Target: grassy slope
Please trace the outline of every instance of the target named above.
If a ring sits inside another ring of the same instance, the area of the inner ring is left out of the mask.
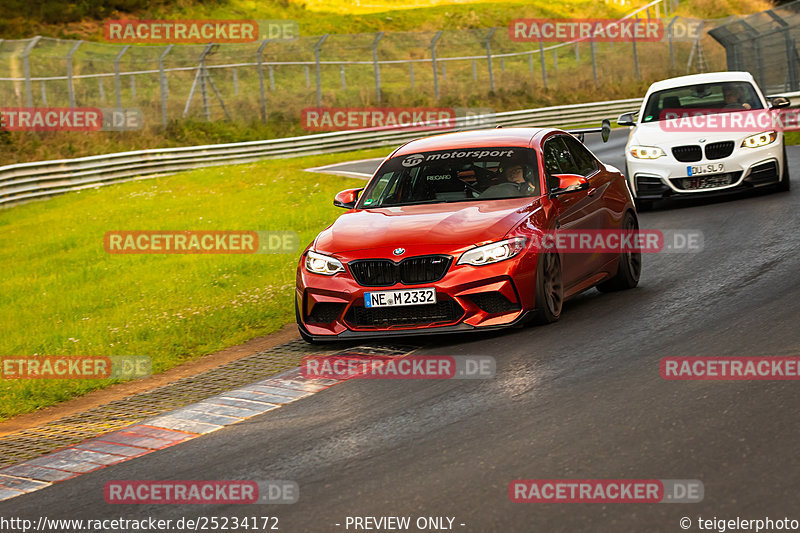
[[[0,211],[0,260],[5,274],[0,279],[0,354],[31,355],[149,355],[157,373],[189,359],[275,331],[293,319],[294,274],[298,253],[275,255],[110,255],[103,250],[103,235],[110,230],[163,229],[297,231],[302,248],[342,211],[331,204],[334,193],[363,182],[349,178],[307,173],[301,169],[350,158],[379,157],[388,154],[389,148],[356,153],[300,158],[200,170],[70,194]],[[0,419],[38,408],[102,386],[104,381],[0,381]]]

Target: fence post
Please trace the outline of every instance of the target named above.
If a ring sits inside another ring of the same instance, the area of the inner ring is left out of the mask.
[[[48,105],[47,99],[46,86],[46,82],[42,79],[41,84],[42,102],[44,106]]]
[[[162,126],[166,128],[167,124],[167,110],[168,88],[168,84],[164,67],[164,59],[171,50],[174,45],[173,44],[169,44],[164,51],[160,54],[158,60],[159,76],[159,80],[161,103]]]
[[[134,101],[136,97],[136,92],[135,75],[131,74],[130,76],[131,96],[132,101]]]
[[[553,51],[554,71],[557,71],[558,67],[558,55],[557,53],[558,49],[554,47]]]
[[[266,113],[266,108],[265,87],[263,71],[263,51],[270,39],[265,39],[258,48],[257,53],[257,68],[259,79],[260,100],[261,116],[262,122],[266,122],[267,118]]]
[[[237,68],[233,66],[232,72],[233,80],[234,96],[238,96],[239,91],[238,82]]]
[[[268,69],[270,82],[270,90],[273,91],[275,90],[274,73],[273,65],[269,65]]]
[[[31,76],[29,58],[29,54],[39,41],[42,36],[36,36],[28,43],[23,52],[23,59],[27,104],[28,107],[33,107],[33,102],[31,80]]]
[[[210,121],[210,112],[206,82],[207,73],[205,65],[205,60],[207,55],[213,46],[213,43],[209,43],[201,54],[199,71],[202,102],[205,117],[206,121]]]
[[[73,55],[84,41],[80,40],[70,49],[66,57],[67,69],[68,100],[70,109],[76,107],[76,103],[74,87],[73,72]]]
[[[106,100],[104,86],[102,77],[98,77],[98,87],[100,102],[105,105]]]
[[[580,57],[579,44],[577,41],[575,44],[575,56],[576,62],[577,64],[580,60]]]
[[[340,75],[342,87],[342,91],[346,91],[346,82],[344,65],[340,63]]]
[[[378,32],[375,37],[373,41],[371,46],[372,50],[374,73],[374,77],[377,103],[380,104],[381,102],[381,92],[380,69],[378,58],[377,49],[379,41],[383,38],[384,32]]]
[[[306,88],[310,88],[310,70],[308,65],[304,65],[305,78],[306,82]]]
[[[437,64],[435,47],[437,42],[443,33],[440,29],[435,35],[432,39],[430,44],[432,60],[433,76],[435,96],[436,100],[440,99],[439,98],[438,67]]]
[[[121,108],[121,89],[120,74],[119,63],[121,58],[127,51],[130,47],[130,45],[125,45],[122,49],[117,55],[114,60],[115,80],[116,104],[116,108]]]
[[[491,27],[485,39],[485,45],[487,57],[488,72],[490,81],[490,90],[493,91],[495,90],[492,62],[491,40],[497,28]]]
[[[474,58],[472,61],[472,67],[473,81],[477,81],[477,68],[476,61]]]
[[[541,66],[543,86],[545,88],[549,87],[548,86],[546,68],[544,52],[543,45],[543,41],[539,38],[539,49]]]
[[[528,54],[529,62],[528,60],[529,66],[529,70],[532,74],[534,70],[533,52],[532,52]]]
[[[413,90],[415,84],[414,73],[414,64],[413,62],[409,62],[410,74],[410,85]]]
[[[592,28],[592,35],[590,41],[591,58],[593,75],[595,86],[599,86],[598,79],[596,60],[596,50],[595,35],[596,23]]]
[[[321,48],[324,42],[327,38],[329,34],[324,34],[319,40],[316,44],[314,48],[316,71],[316,95],[317,107],[322,107],[321,82],[321,77],[320,56]]]
[[[632,47],[634,63],[635,73],[636,79],[639,80],[641,79],[637,46],[635,35],[633,35],[632,40]]]
[[[671,69],[675,69],[675,62],[673,42],[672,28],[678,17],[676,15],[667,26],[667,31],[669,47],[670,57],[670,61]]]

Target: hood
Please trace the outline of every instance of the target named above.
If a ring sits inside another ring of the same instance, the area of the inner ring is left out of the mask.
[[[417,205],[360,210],[349,212],[341,216],[332,225],[321,232],[315,242],[314,250],[326,253],[335,253],[383,247],[406,246],[412,243],[424,245],[471,245],[500,239],[539,206],[541,200],[527,197],[502,200]]]
[[[638,124],[629,139],[629,145],[655,146],[664,148],[689,144],[705,144],[714,142],[732,140],[738,143],[746,137],[760,132],[758,131],[665,131],[659,122]],[[702,143],[699,139],[705,139]]]

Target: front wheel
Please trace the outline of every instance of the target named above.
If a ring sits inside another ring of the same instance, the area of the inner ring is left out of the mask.
[[[609,292],[630,289],[638,285],[641,269],[641,252],[637,250],[623,249],[620,254],[617,272],[613,277],[597,286],[601,292]],[[638,222],[632,213],[628,212],[625,216],[623,223],[623,232],[628,233],[632,233],[638,231]]]
[[[563,286],[560,259],[557,253],[543,253],[538,259],[536,293],[536,309],[534,313],[534,322],[541,324],[547,324],[557,321],[560,317],[563,304]]]

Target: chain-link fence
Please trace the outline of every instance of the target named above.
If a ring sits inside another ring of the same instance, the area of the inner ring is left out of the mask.
[[[169,121],[190,117],[208,120],[263,121],[274,115],[296,118],[305,106],[390,106],[485,104],[494,91],[537,91],[548,87],[564,95],[576,87],[598,87],[601,94],[610,83],[618,87],[635,80],[649,81],[692,72],[725,69],[724,49],[707,36],[709,30],[729,20],[705,21],[673,16],[674,0],[657,0],[628,16],[662,20],[665,30],[661,42],[598,42],[588,39],[564,43],[518,42],[511,38],[507,27],[455,31],[325,35],[239,44],[179,45],[121,45],[43,38],[0,41],[0,71],[9,73],[0,79],[0,100],[4,106],[113,107],[141,109],[146,126],[166,127]]]
[[[777,90],[795,91],[800,90],[800,69],[798,62],[797,40],[800,35],[800,1],[795,1],[785,5],[731,21],[710,31],[710,35],[725,47],[728,70],[742,70],[751,72],[761,87]]]

